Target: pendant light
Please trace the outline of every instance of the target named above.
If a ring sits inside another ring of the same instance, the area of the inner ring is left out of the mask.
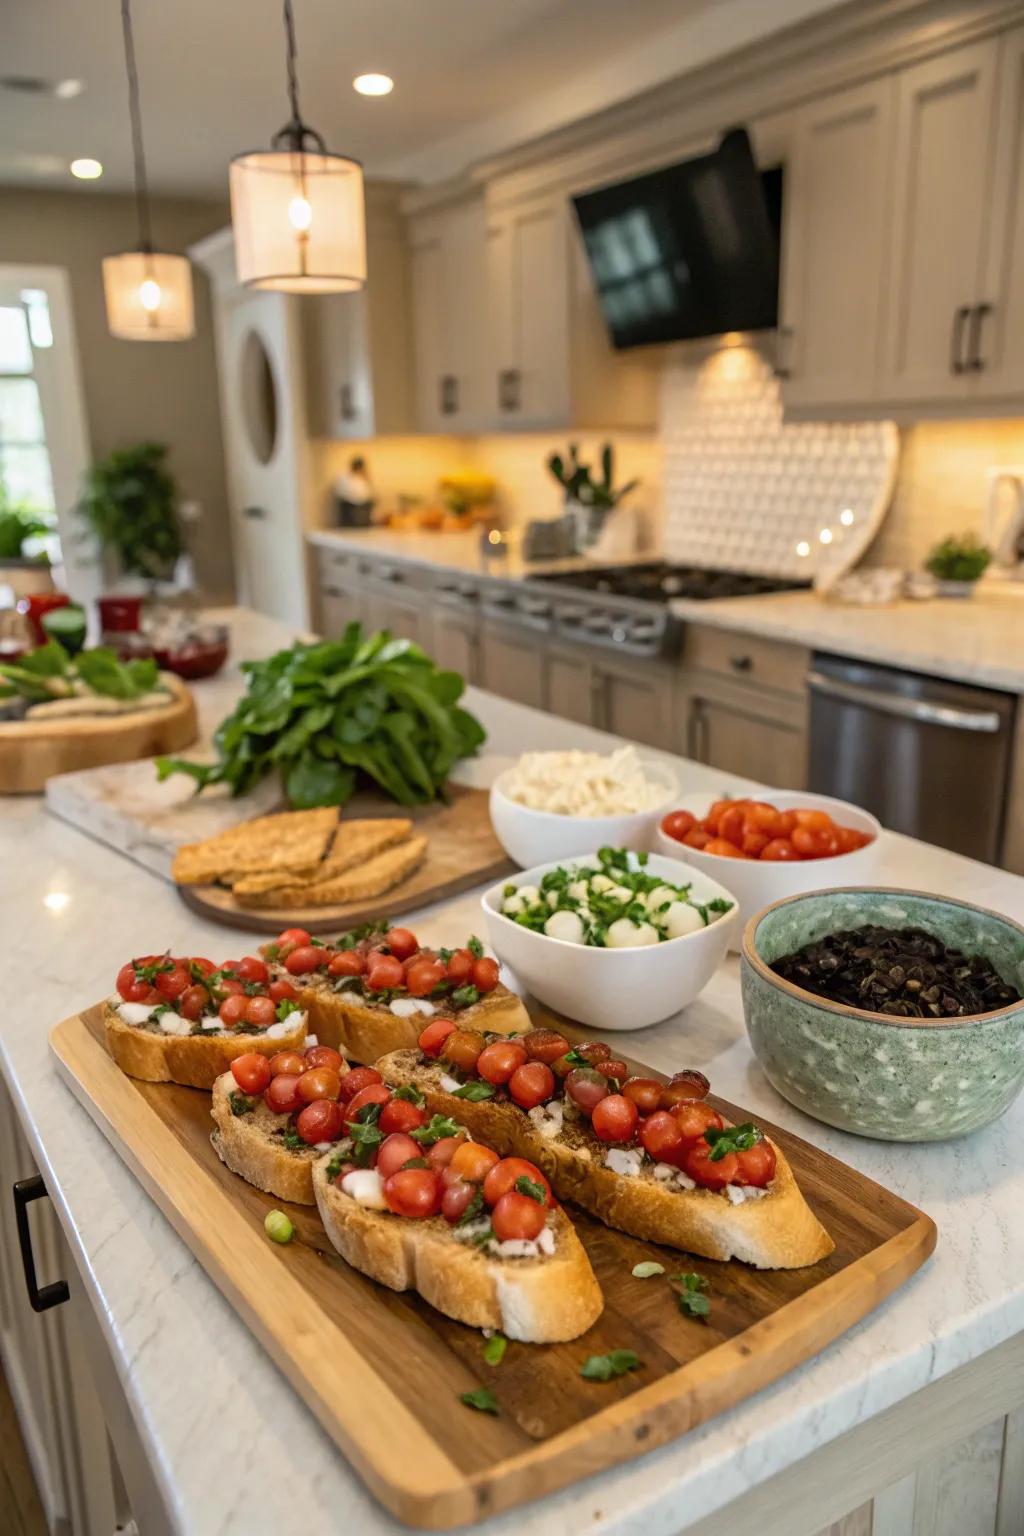
[[[136,202],[139,235],[137,249],[104,258],[102,266],[108,325],[112,334],[121,339],[143,341],[183,341],[195,335],[191,264],[185,256],[155,250],[152,243],[150,209],[142,135],[138,85],[129,0],[122,0],[121,7],[133,151]]]
[[[270,150],[245,152],[233,158],[230,167],[230,193],[238,279],[248,287],[301,294],[353,291],[366,285],[366,259],[363,174],[360,162],[328,151],[322,136],[303,122],[299,108],[294,21],[291,0],[284,0],[283,11],[286,36],[288,87],[292,118],[272,139]]]

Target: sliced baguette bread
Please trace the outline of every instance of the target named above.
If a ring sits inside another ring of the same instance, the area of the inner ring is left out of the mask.
[[[394,1291],[416,1290],[435,1309],[472,1327],[498,1329],[513,1341],[549,1343],[577,1338],[595,1322],[603,1308],[603,1296],[582,1245],[568,1217],[559,1208],[551,1212],[548,1227],[553,1239],[553,1252],[526,1257],[495,1256],[456,1236],[455,1229],[440,1216],[418,1221],[361,1205],[327,1177],[332,1158],[328,1153],[313,1165],[312,1180],[317,1206],[330,1242],[347,1263]]]
[[[413,1049],[428,1019],[427,1013],[416,1008],[417,999],[394,999],[414,1011],[395,1013],[389,1004],[365,1001],[356,991],[335,991],[328,979],[291,978],[299,987],[299,1005],[308,1013],[310,1030],[321,1041],[364,1063],[374,1063],[379,1056],[406,1049]],[[530,1019],[520,998],[501,983],[470,1006],[457,1011],[447,1006],[444,998],[429,1007],[432,1013],[457,1017],[460,1027],[503,1034],[530,1029]]]
[[[254,1033],[228,1029],[198,1033],[169,1033],[154,1025],[127,1023],[118,1012],[120,998],[104,1003],[103,1013],[107,1046],[117,1065],[130,1076],[150,1082],[171,1082],[209,1090],[237,1056],[250,1052],[271,1056],[280,1051],[303,1049],[307,1031],[307,1017],[304,1011],[294,1012],[283,1025],[273,1025],[274,1035],[266,1031]]]
[[[218,1155],[228,1168],[256,1187],[283,1200],[309,1205],[315,1204],[312,1181],[313,1164],[323,1155],[323,1149],[312,1146],[289,1147],[284,1140],[292,1122],[290,1114],[277,1114],[267,1107],[262,1097],[246,1095],[240,1091],[232,1073],[228,1071],[217,1078],[213,1086],[211,1113],[216,1126],[210,1138]]]
[[[560,1126],[531,1116],[506,1099],[469,1101],[443,1088],[444,1066],[423,1059],[417,1050],[405,1050],[386,1055],[375,1064],[389,1086],[412,1085],[424,1094],[428,1113],[456,1117],[473,1135],[504,1155],[519,1155],[535,1163],[545,1174],[558,1198],[579,1204],[610,1226],[635,1236],[717,1260],[739,1259],[761,1269],[797,1268],[818,1262],[834,1250],[834,1243],[806,1203],[782,1150],[772,1142],[777,1160],[775,1175],[764,1193],[734,1203],[726,1192],[684,1187],[677,1178],[659,1177],[655,1170],[665,1168],[637,1154],[619,1153],[621,1172],[608,1165],[609,1145],[595,1137],[586,1122],[567,1118]]]

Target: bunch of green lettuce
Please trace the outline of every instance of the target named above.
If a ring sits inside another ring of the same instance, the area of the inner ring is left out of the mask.
[[[296,645],[265,660],[242,663],[247,688],[234,711],[219,725],[214,740],[218,760],[208,764],[168,758],[156,759],[160,780],[178,771],[192,775],[200,789],[212,784],[229,784],[234,795],[243,795],[268,773],[280,773],[289,804],[296,809],[345,803],[353,793],[360,773],[372,779],[389,797],[406,806],[437,798],[455,762],[476,752],[486,735],[478,720],[457,705],[466,685],[457,673],[440,670],[418,646],[383,632],[367,637],[355,622],[339,640]]]

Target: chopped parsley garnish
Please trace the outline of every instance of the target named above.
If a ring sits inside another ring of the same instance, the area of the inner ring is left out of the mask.
[[[289,1127],[282,1132],[282,1142],[285,1147],[290,1150],[298,1150],[308,1145],[293,1127]]]
[[[642,1362],[634,1351],[620,1348],[605,1355],[591,1355],[581,1368],[580,1373],[585,1379],[606,1382],[626,1374],[627,1372],[641,1368]]]
[[[454,1120],[446,1116],[435,1114],[427,1124],[416,1128],[409,1132],[412,1138],[424,1146],[428,1147],[433,1145],[441,1139],[458,1135],[460,1128]],[[375,1106],[378,1110],[379,1116],[379,1106]]]
[[[301,1011],[298,1004],[293,1000],[285,998],[278,1003],[276,1011],[276,1017],[279,1022],[282,1022],[292,1014]]]
[[[517,1192],[534,1200],[540,1204],[545,1205],[547,1200],[547,1193],[544,1186],[532,1180],[525,1174],[515,1180],[514,1188]]]
[[[467,947],[475,959],[482,958],[484,954],[484,948],[480,940],[475,936],[470,936]]]
[[[708,1280],[694,1272],[683,1272],[669,1277],[680,1311],[687,1316],[706,1321],[710,1311],[710,1300],[706,1293],[708,1289]]]
[[[470,1102],[480,1102],[494,1097],[495,1089],[491,1082],[481,1079],[467,1082],[457,1089],[453,1090],[451,1095]]]
[[[484,1208],[483,1192],[478,1188],[475,1192],[468,1206],[456,1225],[461,1226],[467,1225],[479,1217]]]
[[[252,1112],[255,1106],[255,1100],[237,1091],[232,1091],[229,1095],[229,1103],[232,1115],[238,1117]]]
[[[705,1139],[711,1148],[709,1161],[721,1161],[727,1154],[749,1150],[764,1139],[761,1130],[751,1122],[746,1122],[740,1125],[720,1129],[711,1127],[705,1132]]]
[[[485,1343],[482,1351],[484,1360],[490,1367],[497,1367],[503,1359],[507,1348],[508,1340],[501,1332],[495,1332]]]
[[[413,1169],[429,1169],[431,1165],[426,1158],[419,1157],[409,1159],[401,1165],[402,1171]]]
[[[425,1096],[414,1084],[405,1084],[393,1090],[393,1098],[408,1101],[420,1109],[425,1105]]]
[[[499,1410],[497,1401],[494,1395],[489,1389],[482,1387],[460,1394],[460,1401],[464,1404],[479,1411],[498,1416]]]
[[[480,992],[473,984],[463,984],[451,992],[450,997],[451,1004],[457,1008],[469,1007],[479,1001]],[[445,989],[443,985],[439,990]]]

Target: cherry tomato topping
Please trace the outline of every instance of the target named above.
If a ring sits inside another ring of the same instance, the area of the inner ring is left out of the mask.
[[[441,1051],[442,1059],[463,1071],[470,1072],[474,1069],[486,1043],[484,1037],[480,1032],[470,1030],[456,1029],[445,1037]]]
[[[423,1054],[431,1058],[435,1058],[440,1055],[444,1042],[456,1028],[454,1021],[446,1018],[437,1018],[427,1025],[418,1038],[418,1045]]]
[[[712,1127],[720,1129],[724,1126],[721,1116],[703,1100],[683,1100],[674,1106],[672,1113],[684,1138],[688,1142],[703,1138],[705,1131]]]
[[[684,1087],[688,1090],[687,1097],[694,1099],[704,1099],[710,1090],[710,1081],[703,1073],[696,1069],[685,1069],[671,1075],[669,1087]]]
[[[132,993],[137,985],[135,970],[133,963],[129,961],[119,969],[115,987],[123,1000],[132,1000]]]
[[[344,1121],[342,1109],[338,1103],[328,1098],[323,1098],[307,1103],[297,1116],[296,1129],[303,1141],[310,1145],[337,1140],[342,1135],[344,1128]]]
[[[662,1090],[660,1105],[662,1109],[672,1110],[679,1104],[693,1101],[702,1097],[707,1090],[698,1084],[686,1081],[666,1083]]]
[[[276,1052],[270,1059],[271,1076],[275,1077],[281,1073],[297,1076],[307,1069],[306,1062],[301,1054],[293,1050]]]
[[[303,1102],[310,1103],[315,1100],[328,1099],[336,1101],[340,1096],[340,1074],[328,1067],[316,1067],[304,1071],[298,1078],[298,1093]]]
[[[381,1075],[377,1069],[369,1067],[357,1067],[341,1076],[340,1087],[340,1097],[342,1101],[348,1101],[364,1089],[372,1085],[380,1085],[383,1080]]]
[[[418,951],[418,942],[410,930],[400,927],[388,929],[384,937],[384,942],[390,953],[403,963]]]
[[[656,1162],[664,1162],[678,1167],[686,1147],[680,1128],[673,1115],[666,1111],[660,1110],[648,1116],[640,1126],[640,1140],[644,1148]]]
[[[737,1183],[758,1187],[765,1187],[775,1175],[777,1161],[775,1150],[768,1141],[762,1140],[750,1148],[737,1154],[738,1168]]]
[[[719,839],[724,839],[738,847],[741,845],[743,836],[744,809],[740,806],[736,805],[723,812],[718,821],[717,835]]]
[[[288,1073],[281,1073],[273,1076],[265,1091],[264,1101],[268,1108],[276,1113],[292,1113],[302,1108],[304,1102],[297,1092],[298,1076]]]
[[[392,990],[402,987],[404,983],[404,975],[401,962],[393,956],[380,954],[372,957],[366,970],[366,985],[372,991]]]
[[[762,850],[760,856],[763,861],[775,862],[792,861],[800,858],[791,840],[786,837],[779,837],[770,840]]]
[[[507,1084],[515,1071],[527,1061],[527,1052],[520,1043],[509,1040],[493,1042],[485,1046],[476,1062],[476,1070],[480,1077],[495,1085]]]
[[[498,1154],[490,1148],[475,1142],[466,1142],[461,1144],[454,1153],[446,1170],[456,1177],[476,1183],[483,1182],[491,1169],[497,1165],[500,1160]]]
[[[246,956],[238,963],[237,974],[241,980],[252,983],[267,984],[270,978],[269,968],[262,959],[252,956]]]
[[[418,959],[405,971],[405,984],[411,996],[418,997],[426,996],[445,980],[445,967],[439,960]]]
[[[426,1156],[431,1166],[439,1171],[447,1168],[459,1147],[465,1144],[463,1135],[442,1138],[426,1151]]]
[[[545,1190],[546,1202],[549,1206],[553,1203],[549,1181],[534,1164],[520,1157],[508,1157],[496,1161],[487,1173],[483,1183],[483,1192],[486,1202],[493,1206],[506,1194],[514,1189],[518,1179],[525,1177]],[[455,1167],[456,1159],[454,1159],[451,1168]]]
[[[170,1001],[177,999],[186,989],[190,984],[190,976],[186,967],[182,964],[176,962],[170,970],[158,972],[154,980],[155,987],[163,999]]]
[[[306,944],[293,949],[287,956],[284,963],[290,974],[297,975],[303,975],[311,973],[317,970],[325,960],[325,952],[323,948]]]
[[[454,1224],[461,1220],[470,1205],[478,1193],[477,1185],[461,1180],[457,1180],[446,1185],[443,1190],[441,1205],[441,1213],[449,1223]]]
[[[178,1010],[182,1017],[194,1022],[202,1017],[210,1000],[209,990],[201,984],[195,982],[183,991],[178,1000]]]
[[[740,846],[743,853],[752,858],[759,858],[768,844],[770,840],[766,834],[758,831],[744,832]]]
[[[687,1148],[682,1165],[685,1172],[701,1186],[717,1190],[724,1189],[728,1184],[736,1182],[739,1170],[739,1162],[736,1153],[727,1153],[717,1161],[710,1161],[711,1148],[702,1138]]]
[[[299,993],[291,982],[283,978],[271,981],[268,988],[268,995],[276,1003],[286,1000],[297,1000]]]
[[[347,1121],[356,1121],[360,1109],[369,1104],[375,1104],[386,1105],[391,1097],[391,1090],[381,1082],[367,1086],[349,1098],[345,1104],[345,1117]]]
[[[603,1076],[621,1083],[627,1078],[629,1069],[623,1061],[614,1058],[600,1059],[596,1064],[596,1068]]]
[[[256,1052],[248,1052],[233,1058],[230,1069],[236,1083],[243,1093],[250,1095],[262,1094],[271,1080],[270,1063],[266,1057]]]
[[[681,842],[689,831],[696,825],[697,819],[693,814],[688,811],[680,809],[669,813],[661,820],[661,829],[668,837]]]
[[[540,1061],[529,1061],[515,1069],[508,1081],[508,1091],[513,1101],[526,1110],[533,1108],[551,1098],[555,1091],[555,1077],[550,1067]]]
[[[432,1169],[401,1169],[384,1180],[384,1196],[390,1210],[395,1214],[415,1219],[423,1219],[434,1215],[439,1211],[441,1202],[441,1184],[437,1174]]]
[[[472,984],[482,993],[488,993],[497,986],[500,974],[499,962],[490,957],[484,956],[475,960],[472,967]]]
[[[382,1179],[388,1178],[411,1160],[422,1157],[423,1152],[418,1143],[405,1133],[394,1133],[387,1136],[379,1147],[375,1166]]]
[[[684,845],[698,849],[703,850],[712,839],[712,834],[702,827],[698,826],[690,830],[683,839]]]
[[[593,1068],[575,1068],[565,1080],[565,1089],[567,1094],[577,1106],[587,1114],[591,1114],[596,1106],[610,1091],[608,1081],[601,1073]]]
[[[244,1021],[249,1000],[243,993],[228,995],[219,1006],[219,1017],[226,1027],[232,1028]]]
[[[189,963],[190,967],[193,972],[198,972],[201,977],[205,979],[218,967],[211,960],[201,957],[192,957]]]
[[[748,857],[739,846],[722,837],[718,836],[706,843],[703,850],[707,854],[720,857],[739,859],[744,859]]]
[[[276,1021],[276,1006],[269,996],[257,996],[246,998],[245,1021],[249,1024],[265,1028]]]
[[[604,1141],[615,1142],[629,1142],[635,1133],[639,1118],[639,1112],[635,1103],[623,1094],[611,1094],[599,1102],[594,1109],[591,1122],[594,1134]]]
[[[304,1064],[306,1069],[317,1067],[330,1067],[341,1075],[347,1070],[342,1054],[331,1046],[317,1044],[308,1048],[304,1054]]]
[[[610,1058],[612,1054],[611,1049],[601,1042],[586,1042],[575,1047],[576,1053],[591,1065],[601,1060]]]
[[[529,1196],[512,1190],[501,1196],[491,1212],[491,1223],[495,1236],[499,1242],[514,1240],[535,1240],[546,1225],[547,1208]]]
[[[310,933],[302,928],[288,928],[281,933],[276,941],[278,945],[306,946],[310,945]]]
[[[229,996],[245,996],[245,991],[244,984],[240,981],[233,977],[225,976],[218,980],[216,984],[217,989],[223,994]]]
[[[333,955],[328,964],[328,973],[334,977],[357,976],[362,975],[365,969],[365,960],[362,954],[355,950],[342,950]]]
[[[551,1065],[568,1051],[569,1044],[566,1038],[558,1032],[548,1029],[534,1029],[522,1036],[517,1043],[522,1045],[531,1059],[539,1060]]]
[[[459,985],[466,983],[469,979],[473,970],[474,958],[469,949],[461,948],[454,951],[449,958],[446,965],[446,972],[448,979]]]
[[[656,1079],[637,1076],[627,1079],[621,1092],[636,1105],[640,1113],[644,1115],[653,1114],[659,1107],[663,1084]]]
[[[426,1123],[428,1117],[423,1110],[407,1100],[392,1098],[383,1106],[378,1123],[380,1130],[386,1134],[411,1131]]]

